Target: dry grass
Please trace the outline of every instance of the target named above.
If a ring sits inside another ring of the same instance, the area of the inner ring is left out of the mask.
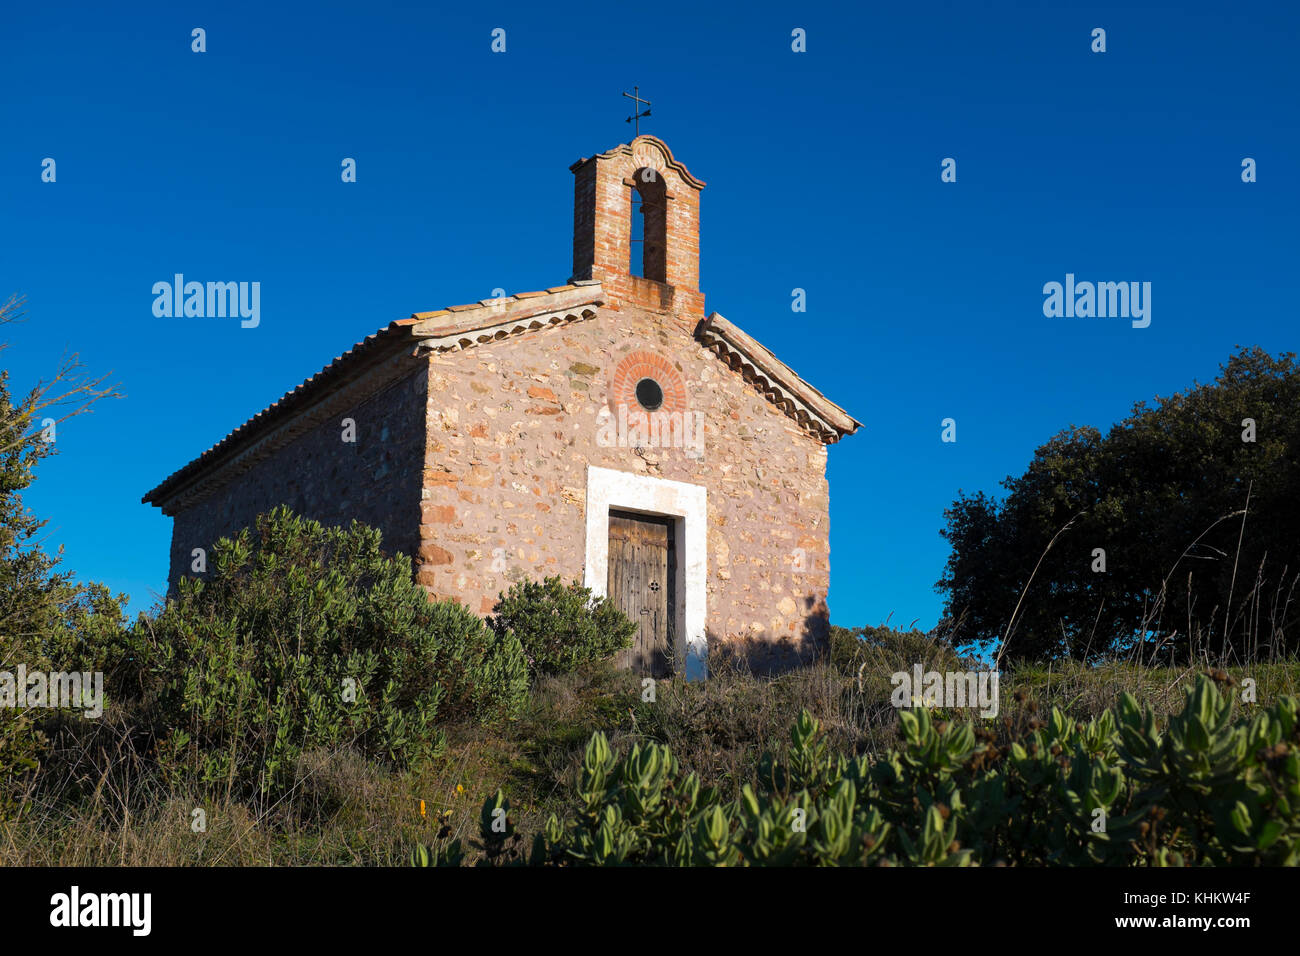
[[[1167,714],[1181,708],[1184,691],[1193,684],[1198,674],[1205,673],[1210,665],[1202,664],[1180,667],[1140,667],[1121,662],[1105,663],[1090,667],[1074,662],[1050,665],[1021,665],[1003,684],[1003,699],[1007,699],[1007,690],[1026,692],[1041,702],[1058,706],[1080,716],[1094,716],[1116,704],[1124,693],[1131,693],[1140,703],[1150,706],[1158,713]],[[1267,662],[1225,669],[1237,680],[1254,679],[1258,701],[1265,704],[1280,696],[1300,696],[1300,666],[1293,662]]]
[[[17,819],[0,823],[0,865],[85,866],[228,865],[403,865],[416,842],[431,842],[438,832],[474,844],[482,800],[499,788],[510,798],[515,818],[526,835],[541,829],[550,813],[566,813],[590,734],[602,730],[616,749],[650,741],[668,744],[683,765],[728,792],[753,775],[764,750],[785,747],[792,722],[806,708],[823,723],[834,749],[853,754],[879,752],[896,742],[897,715],[889,703],[891,674],[920,662],[926,670],[963,669],[963,661],[938,645],[860,648],[850,665],[820,664],[774,678],[758,678],[738,668],[714,674],[708,682],[658,681],[653,702],[643,701],[639,678],[603,667],[539,682],[524,716],[506,727],[451,727],[446,754],[415,772],[394,773],[375,767],[351,751],[304,753],[297,769],[297,784],[287,799],[262,809],[171,787],[124,743],[116,749],[105,744],[115,734],[111,720],[98,733],[94,753],[80,753],[75,774],[57,761],[42,771],[49,778],[28,788],[28,806]],[[1022,666],[1002,676],[1003,717],[1018,721],[1028,707],[1058,706],[1080,716],[1093,715],[1114,704],[1125,690],[1163,714],[1180,708],[1183,690],[1203,668],[1143,668],[1122,662],[1092,667],[1068,664]],[[1300,664],[1280,663],[1228,669],[1237,679],[1254,678],[1260,703],[1300,691]],[[197,833],[192,826],[196,808],[206,814],[206,829]]]

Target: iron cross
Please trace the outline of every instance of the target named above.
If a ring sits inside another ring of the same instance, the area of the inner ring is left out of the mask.
[[[639,86],[634,86],[634,94],[622,93],[623,96],[634,100],[635,104],[634,109],[634,115],[627,118],[625,122],[634,123],[635,136],[639,136],[639,118],[650,116],[650,101],[639,98]],[[643,112],[636,112],[643,102],[647,108]]]

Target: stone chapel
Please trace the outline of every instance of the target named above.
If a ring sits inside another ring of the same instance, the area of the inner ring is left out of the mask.
[[[150,490],[142,499],[174,518],[169,581],[190,573],[191,555],[280,503],[328,525],[358,520],[381,529],[385,549],[413,557],[415,577],[433,598],[457,600],[485,616],[514,580],[558,575],[614,600],[641,628],[622,663],[647,674],[705,677],[710,654],[736,653],[764,672],[807,661],[824,642],[828,628],[829,534],[828,448],[861,425],[730,320],[707,310],[700,286],[700,198],[704,185],[656,136],[644,136],[574,163],[573,276],[563,285],[414,314],[372,334]]]

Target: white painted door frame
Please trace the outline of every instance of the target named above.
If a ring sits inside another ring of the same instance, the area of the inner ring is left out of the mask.
[[[688,681],[707,678],[707,492],[703,486],[657,478],[589,465],[587,478],[585,563],[584,584],[594,595],[607,596],[608,576],[609,514],[612,509],[673,518],[676,555],[676,633],[685,635],[685,676]]]

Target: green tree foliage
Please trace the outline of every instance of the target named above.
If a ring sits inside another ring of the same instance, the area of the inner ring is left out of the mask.
[[[86,669],[110,651],[87,654],[88,648],[101,645],[120,623],[120,601],[99,585],[77,585],[71,573],[57,570],[62,550],[49,555],[41,546],[41,533],[46,523],[25,508],[22,493],[33,483],[38,462],[55,453],[56,443],[46,440],[45,423],[52,420],[56,425],[88,410],[97,399],[114,394],[103,382],[82,378],[74,355],[49,379],[15,400],[10,391],[8,370],[0,369],[0,671],[13,673],[21,663],[29,671]],[[0,709],[0,818],[16,809],[16,793],[23,779],[37,768],[46,742],[40,726],[50,714],[5,707]],[[21,301],[13,298],[0,305],[0,326],[17,318]]]
[[[1286,606],[1300,577],[1300,372],[1290,352],[1274,358],[1256,347],[1234,354],[1215,382],[1139,405],[1104,436],[1096,428],[1071,426],[1038,449],[1025,474],[1004,480],[1005,498],[962,494],[946,512],[944,536],[953,547],[938,589],[947,595],[947,613],[961,641],[974,645],[1004,645],[1009,657],[1092,656],[1132,651],[1139,643],[1144,659],[1156,648],[1181,659],[1195,653],[1242,658],[1289,653],[1297,644]],[[1243,441],[1244,420],[1253,419],[1256,441]],[[1105,549],[1105,572],[1094,571],[1095,549]]]
[[[613,604],[603,597],[593,598],[589,589],[575,583],[566,586],[559,577],[549,577],[541,581],[523,581],[512,586],[507,594],[501,596],[488,623],[502,639],[515,638],[522,645],[533,673],[551,675],[571,672],[584,663],[607,659],[619,650],[629,647],[637,626]]]
[[[411,577],[408,560],[381,552],[379,532],[355,522],[345,530],[306,520],[281,507],[258,518],[255,527],[218,542],[212,549],[209,575],[181,580],[177,596],[153,619],[142,616],[134,629],[147,712],[154,721],[162,763],[180,775],[241,793],[274,795],[290,783],[298,755],[311,748],[353,748],[369,758],[406,767],[436,753],[445,741],[434,720],[470,716],[486,720],[516,715],[527,694],[527,670],[518,641],[490,631],[477,616],[454,602],[433,603]]]
[[[485,802],[480,822],[482,861],[485,865],[992,865],[1300,865],[1300,731],[1295,697],[1237,715],[1233,698],[1204,675],[1188,691],[1182,712],[1158,729],[1155,716],[1126,693],[1118,706],[1086,724],[1069,718],[1059,709],[999,735],[968,723],[947,722],[925,709],[899,711],[902,746],[875,759],[831,754],[816,720],[804,711],[783,754],[770,754],[736,799],[725,799],[681,766],[667,747],[651,743],[619,756],[598,732],[588,745],[573,806],[562,819],[554,815],[528,845],[510,818],[508,800],[499,792]],[[415,865],[459,865],[465,855],[459,841],[414,850]]]

